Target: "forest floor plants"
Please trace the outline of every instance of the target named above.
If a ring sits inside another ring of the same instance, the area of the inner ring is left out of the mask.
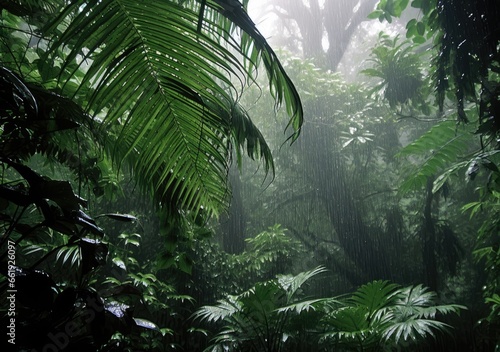
[[[304,286],[312,278],[324,272],[323,268],[319,267],[310,271],[303,272],[295,276],[289,275],[278,276],[276,279],[256,284],[253,288],[239,295],[230,295],[225,299],[219,301],[217,305],[201,307],[193,316],[196,318],[218,326],[218,330],[213,339],[213,344],[205,351],[263,351],[270,352],[293,351],[331,351],[340,349],[348,351],[368,351],[411,350],[430,337],[434,337],[437,332],[447,331],[451,327],[438,319],[442,316],[451,313],[458,313],[466,307],[454,304],[444,305],[437,304],[437,295],[420,285],[404,287],[385,281],[374,281],[362,286],[352,294],[328,298],[306,299],[304,295]]]

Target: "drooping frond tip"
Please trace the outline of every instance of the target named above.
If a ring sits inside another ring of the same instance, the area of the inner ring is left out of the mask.
[[[303,122],[303,109],[301,99],[299,94],[291,79],[287,74],[279,59],[274,51],[263,36],[259,31],[242,4],[238,1],[234,0],[203,0],[202,5],[206,5],[224,16],[240,29],[242,30],[241,41],[241,46],[242,54],[251,62],[256,66],[261,61],[267,74],[271,93],[276,103],[277,108],[284,104],[290,119],[287,125],[287,129],[291,127],[293,131],[288,139],[292,142],[298,138]],[[247,74],[251,75],[251,69],[249,69]]]

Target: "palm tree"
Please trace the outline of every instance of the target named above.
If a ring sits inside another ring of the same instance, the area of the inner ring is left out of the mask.
[[[174,214],[181,210],[217,214],[227,202],[226,178],[232,147],[236,146],[238,161],[245,146],[250,157],[262,159],[267,170],[273,170],[272,157],[263,137],[238,101],[244,86],[253,83],[261,63],[268,76],[271,90],[277,105],[285,104],[291,118],[289,124],[293,130],[289,138],[292,142],[298,136],[303,119],[300,98],[278,59],[247,14],[244,5],[235,0],[176,0],[154,1],[120,0],[50,1],[25,0],[3,4],[10,17],[3,22],[2,38],[4,43],[19,35],[26,35],[25,46],[2,51],[0,64],[11,70],[25,83],[34,83],[77,102],[91,121],[94,138],[112,158],[117,166],[128,166],[144,192],[154,197],[156,203]]]

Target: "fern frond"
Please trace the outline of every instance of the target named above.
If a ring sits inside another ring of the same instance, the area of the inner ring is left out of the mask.
[[[430,130],[415,141],[403,148],[397,155],[399,157],[417,157],[420,159],[400,186],[400,193],[406,193],[412,190],[424,188],[429,177],[442,173],[446,168],[451,167],[454,171],[458,168],[451,164],[459,162],[461,156],[463,156],[469,151],[472,132],[469,127],[457,127],[455,121],[444,121],[434,126]],[[464,165],[460,164],[460,167]]]

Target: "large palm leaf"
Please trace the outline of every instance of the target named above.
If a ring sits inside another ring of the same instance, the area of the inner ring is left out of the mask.
[[[162,204],[175,208],[196,210],[202,207],[211,212],[216,212],[227,198],[225,179],[232,141],[241,146],[246,141],[249,155],[266,159],[266,166],[271,168],[270,154],[261,135],[256,130],[246,114],[234,113],[243,111],[238,105],[237,98],[240,88],[235,88],[234,81],[242,82],[242,88],[247,78],[253,81],[258,62],[263,61],[277,103],[286,103],[294,132],[291,137],[296,138],[302,122],[302,111],[298,95],[274,53],[257,30],[241,6],[230,12],[220,1],[201,1],[207,5],[202,14],[198,1],[175,1],[90,0],[72,2],[44,30],[44,36],[53,39],[45,63],[51,63],[62,60],[61,72],[55,85],[65,93],[73,73],[84,71],[80,84],[81,89],[72,90],[73,98],[78,99],[90,114],[102,119],[101,127],[107,134],[105,144],[117,163],[127,161],[144,190],[154,195]],[[241,36],[231,35],[238,26],[247,32]],[[233,133],[239,125],[252,133]],[[201,14],[205,19],[199,27]]]

